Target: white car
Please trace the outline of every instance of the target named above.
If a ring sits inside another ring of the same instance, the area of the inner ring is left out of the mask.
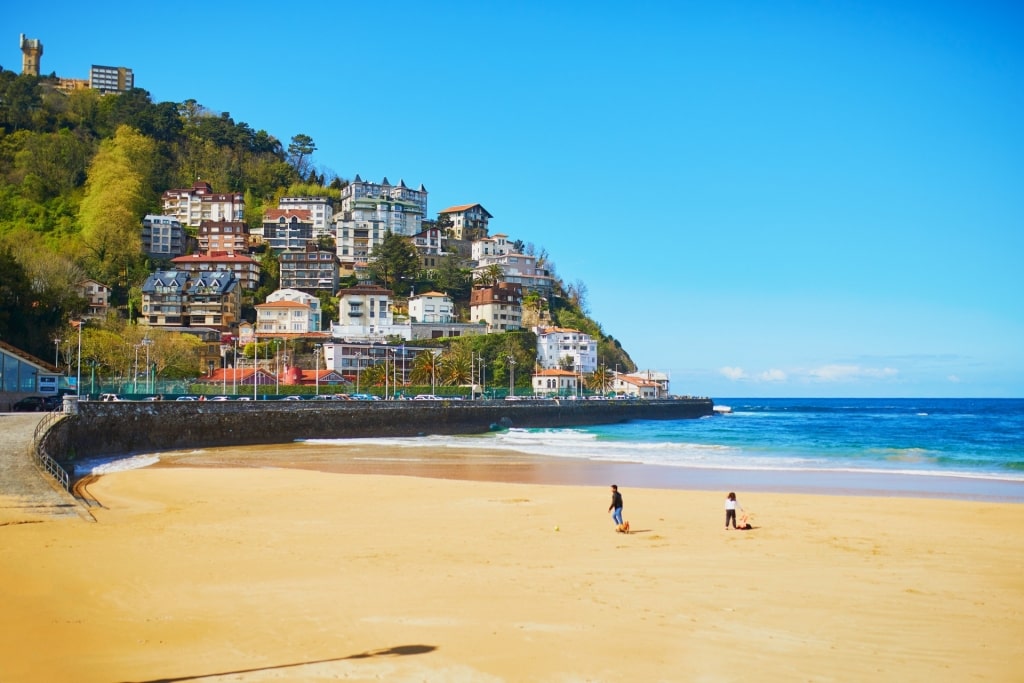
[[[429,394],[422,394],[414,396],[413,400],[444,400],[440,397],[435,395]]]

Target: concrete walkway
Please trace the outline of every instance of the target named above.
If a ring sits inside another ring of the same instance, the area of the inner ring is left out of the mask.
[[[93,519],[79,504],[50,477],[37,467],[32,454],[34,429],[46,414],[40,413],[0,413],[0,525],[20,521],[21,516],[26,518],[77,516],[88,519]]]

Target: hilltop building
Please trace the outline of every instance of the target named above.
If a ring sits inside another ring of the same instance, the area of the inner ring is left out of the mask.
[[[298,290],[285,288],[277,290],[268,296],[266,303],[256,305],[256,334],[260,336],[271,336],[275,334],[306,334],[321,331],[322,317],[320,301],[317,297]]]
[[[493,217],[481,204],[466,204],[447,208],[439,213],[439,224],[447,224],[449,236],[457,240],[473,240],[488,236],[488,220]]]
[[[20,39],[19,44],[22,54],[22,68],[21,73],[24,75],[29,75],[38,77],[40,74],[41,58],[43,54],[43,43],[38,39],[32,39],[26,38],[25,34],[20,34]]]
[[[132,69],[123,67],[92,65],[90,70],[89,81],[89,87],[103,94],[122,93],[134,89],[134,77]]]
[[[204,272],[221,271],[229,271],[233,273],[243,289],[254,290],[259,286],[260,268],[258,263],[251,258],[243,254],[219,252],[212,252],[208,254],[193,254],[178,257],[170,260],[174,267],[191,274],[200,274]]]
[[[331,326],[331,334],[336,339],[373,341],[384,342],[389,337],[400,337],[407,340],[411,338],[411,330],[408,324],[400,325],[395,323],[392,314],[391,290],[375,285],[360,285],[339,290],[339,323]]]
[[[248,254],[250,246],[250,230],[248,224],[242,221],[216,221],[202,220],[198,228],[197,237],[199,251],[204,254],[216,252]]]

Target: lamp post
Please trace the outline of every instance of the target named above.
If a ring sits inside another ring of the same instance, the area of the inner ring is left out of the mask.
[[[133,369],[133,394],[137,394],[138,357],[139,351],[141,344],[134,344],[135,357]]]
[[[54,366],[59,368],[59,345],[63,340],[58,338],[54,338],[55,348],[55,361]]]
[[[82,342],[82,327],[85,323],[84,319],[80,319],[77,324],[78,332],[78,347],[77,370],[76,388],[77,388],[79,399],[81,398],[81,366],[82,352],[81,348]]]
[[[314,350],[315,364],[315,368],[316,396],[320,395],[319,394],[319,360],[321,352],[321,344],[316,344]]]
[[[361,359],[363,355],[360,351],[356,355],[357,382],[356,389],[356,394],[360,393],[360,379]]]
[[[276,382],[276,387],[275,391],[278,395],[280,391],[280,340],[276,339],[274,340],[275,352],[275,366],[276,370],[275,374]]]
[[[230,350],[231,346],[227,344],[221,344],[220,347],[222,359],[222,364],[221,368],[222,372],[222,394],[226,394],[226,353]]]
[[[514,368],[516,364],[516,359],[512,356],[508,356],[509,365],[510,369],[510,391],[509,395],[514,397]]]
[[[481,351],[480,356],[480,373],[481,395],[481,399],[485,398],[486,384],[486,367],[483,356]]]
[[[253,370],[254,368],[253,379],[253,401],[257,400],[257,381],[258,377],[257,372],[258,348],[258,341],[254,341],[254,363]]]
[[[152,375],[152,369],[150,365],[150,347],[154,341],[146,337],[140,342],[146,347],[146,365],[147,371],[146,390],[147,394],[152,394],[152,389],[151,379]]]

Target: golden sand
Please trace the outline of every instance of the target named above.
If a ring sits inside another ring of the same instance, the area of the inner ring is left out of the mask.
[[[738,493],[757,528],[751,531],[723,531],[723,492],[622,489],[633,534],[616,534],[608,513],[608,487],[501,483],[279,469],[159,467],[105,475],[89,487],[104,508],[92,510],[96,520],[34,518],[0,498],[0,681],[561,681],[1024,681],[1024,505],[932,500]]]

